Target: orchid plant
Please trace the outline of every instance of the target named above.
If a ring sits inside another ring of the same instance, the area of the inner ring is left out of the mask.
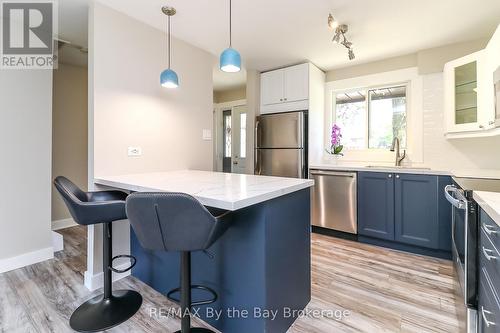
[[[343,145],[341,143],[342,134],[341,133],[341,129],[337,124],[333,124],[331,131],[331,144],[330,149],[326,149],[327,153],[334,155],[338,155],[342,156]]]

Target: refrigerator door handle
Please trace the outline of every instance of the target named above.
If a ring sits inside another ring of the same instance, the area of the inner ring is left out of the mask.
[[[255,160],[254,165],[254,174],[259,175],[261,174],[261,170],[259,162],[259,158],[258,141],[258,137],[259,131],[258,133],[259,125],[259,120],[256,120],[255,126],[254,141],[254,147],[255,145],[254,152],[255,152],[254,155]]]

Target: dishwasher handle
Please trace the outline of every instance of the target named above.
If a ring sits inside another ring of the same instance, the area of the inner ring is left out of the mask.
[[[356,173],[348,172],[341,172],[321,170],[310,170],[310,175],[317,175],[336,176],[347,177],[354,178],[356,177]]]

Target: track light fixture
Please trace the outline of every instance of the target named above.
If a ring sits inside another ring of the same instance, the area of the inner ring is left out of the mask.
[[[335,35],[333,36],[332,41],[338,44],[342,45],[348,49],[348,54],[349,60],[355,59],[354,52],[352,48],[352,42],[348,41],[345,35],[348,30],[348,26],[345,24],[340,24],[336,21],[331,13],[330,13],[328,17],[328,25],[330,29],[335,31]]]

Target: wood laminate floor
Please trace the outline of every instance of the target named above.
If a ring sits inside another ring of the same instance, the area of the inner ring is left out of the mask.
[[[317,318],[318,313],[309,313],[298,319],[290,329],[291,333],[370,332],[459,332],[453,291],[455,282],[452,275],[452,264],[448,261],[419,256],[321,235],[312,234],[312,300],[308,306],[310,310],[324,310],[323,317]],[[86,229],[82,227],[73,227],[60,231],[64,236],[64,251],[57,253],[54,259],[9,272],[0,274],[0,332],[71,332],[68,323],[72,311],[80,304],[101,291],[89,292],[83,285],[83,274],[86,263]],[[180,319],[175,316],[150,316],[152,309],[175,307],[166,298],[133,277],[128,277],[114,284],[114,289],[131,288],[139,291],[144,299],[141,309],[133,318],[108,332],[174,332],[180,328]],[[203,326],[202,322],[195,320],[193,326]]]

